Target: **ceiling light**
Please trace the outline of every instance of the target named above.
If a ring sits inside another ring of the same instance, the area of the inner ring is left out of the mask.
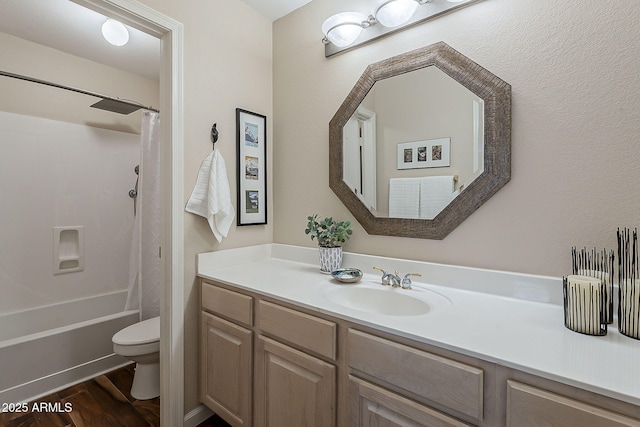
[[[332,16],[325,20],[322,26],[322,31],[325,36],[325,42],[330,42],[339,47],[344,47],[349,45],[355,41],[365,27],[369,26],[368,17],[362,13],[352,12],[343,12]]]
[[[386,27],[394,27],[407,23],[415,13],[419,4],[418,0],[378,0],[374,2],[374,11],[373,15],[378,22]]]
[[[102,33],[104,38],[111,44],[115,46],[122,46],[126,44],[129,40],[129,33],[126,27],[121,23],[112,19],[108,18],[102,26]]]

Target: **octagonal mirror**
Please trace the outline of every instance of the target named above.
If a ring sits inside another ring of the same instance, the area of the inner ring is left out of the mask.
[[[510,180],[511,86],[444,43],[441,42],[369,65],[330,122],[330,187],[369,234],[438,239],[445,237]]]

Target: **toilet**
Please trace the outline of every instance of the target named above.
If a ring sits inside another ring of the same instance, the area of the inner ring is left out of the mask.
[[[134,378],[130,395],[139,400],[151,399],[160,396],[160,375],[159,362],[160,340],[160,317],[158,316],[129,326],[116,333],[112,338],[113,348],[115,353],[136,362]]]

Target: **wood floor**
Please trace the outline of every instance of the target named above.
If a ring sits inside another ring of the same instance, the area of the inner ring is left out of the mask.
[[[160,427],[160,398],[142,401],[134,399],[130,394],[135,365],[131,364],[125,367],[28,403],[26,412],[10,412],[0,413],[0,427],[138,427]],[[197,427],[230,427],[226,423],[216,416],[215,415]]]

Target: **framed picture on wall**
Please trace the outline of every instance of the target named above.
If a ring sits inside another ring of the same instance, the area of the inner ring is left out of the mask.
[[[238,208],[237,225],[267,224],[266,159],[266,116],[237,108],[236,113],[237,135],[237,204]]]
[[[450,138],[440,138],[436,139],[399,143],[397,146],[397,170],[406,169],[428,168],[439,167],[446,167],[450,166]]]

